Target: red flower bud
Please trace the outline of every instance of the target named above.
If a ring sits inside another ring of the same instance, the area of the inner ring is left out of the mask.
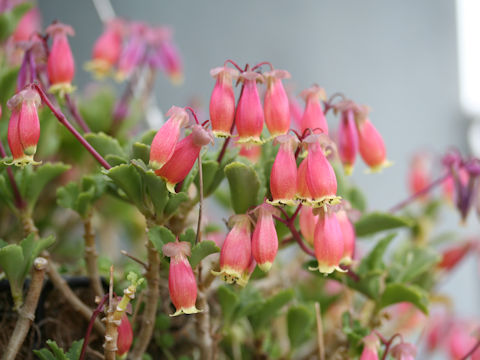
[[[425,154],[419,153],[412,158],[411,165],[409,170],[408,179],[409,190],[412,195],[428,187],[431,181],[429,171],[429,165],[428,160]],[[423,201],[428,198],[428,193],[422,196]]]
[[[386,151],[383,139],[380,134],[373,125],[368,118],[367,107],[362,107],[363,111],[358,113],[357,114],[357,120],[356,120],[359,138],[359,147],[360,153],[363,159],[373,172],[379,171],[385,167],[392,165],[386,158]]]
[[[317,223],[319,217],[313,213],[313,209],[307,206],[303,206],[300,211],[299,218],[299,224],[301,233],[304,238],[309,244],[313,246],[314,242],[314,234]]]
[[[238,71],[225,66],[215,68],[210,71],[211,76],[216,77],[216,83],[211,96],[210,103],[210,120],[213,132],[216,137],[227,137],[231,135],[231,129],[234,121],[235,113],[235,98],[232,83],[232,79],[238,77]]]
[[[8,132],[8,142],[13,158],[12,164],[22,166],[29,164],[40,164],[36,162],[33,159],[40,136],[40,125],[37,111],[37,107],[40,103],[40,98],[37,92],[31,89],[27,89],[22,91],[9,100],[8,105],[12,112],[9,123]]]
[[[236,113],[235,122],[239,136],[238,143],[248,143],[257,144],[262,143],[260,136],[263,130],[264,116],[263,110],[256,84],[256,81],[263,81],[262,75],[255,72],[248,71],[241,74],[240,78],[244,83],[243,91],[238,102]]]
[[[220,272],[211,271],[215,275],[220,275],[225,282],[229,283],[234,283],[241,279],[245,272],[248,270],[251,263],[252,254],[251,249],[251,239],[250,218],[246,215],[233,215],[229,221],[233,226],[226,238],[222,247],[220,255]],[[242,285],[242,282],[238,284]]]
[[[342,113],[342,117],[339,128],[338,137],[338,150],[340,158],[344,167],[345,174],[349,175],[352,173],[358,150],[358,136],[354,118],[354,113],[352,109],[348,109]]]
[[[275,142],[280,144],[280,146],[271,170],[270,177],[270,190],[273,200],[271,203],[275,205],[282,204],[286,204],[293,205],[297,190],[297,166],[294,152],[298,144],[297,138],[291,135],[280,135],[275,140]]]
[[[277,211],[275,207],[267,204],[262,204],[257,209],[258,216],[257,217],[257,222],[255,226],[252,238],[252,254],[260,269],[265,272],[269,271],[276,256],[278,249],[278,238],[274,222],[272,215]]]
[[[71,26],[60,23],[54,23],[48,27],[46,31],[53,39],[53,40],[47,64],[48,77],[51,85],[49,91],[53,93],[58,93],[63,94],[72,92],[74,89],[71,83],[74,77],[75,69],[74,59],[71,50],[67,37],[67,35],[72,36],[74,35],[74,31]]]
[[[329,274],[336,270],[339,271],[343,271],[339,266],[343,256],[344,250],[344,246],[343,235],[336,214],[332,212],[326,212],[322,209],[320,210],[319,219],[316,226],[314,236],[314,247],[315,253],[318,263],[318,267],[314,268],[310,268],[310,270],[317,270],[322,273]]]
[[[311,129],[314,133],[321,132],[328,134],[328,126],[320,100],[326,101],[326,95],[324,89],[319,87],[318,85],[315,85],[310,88],[302,91],[301,96],[305,100],[306,104],[304,112],[300,122],[301,124],[301,132],[304,133],[307,129]]]
[[[391,355],[397,360],[414,360],[417,352],[415,345],[408,343],[403,342],[399,344],[398,344],[391,349]]]
[[[336,215],[342,232],[344,245],[344,249],[343,256],[341,262],[343,264],[349,264],[352,262],[355,250],[355,231],[353,225],[349,219],[345,210],[339,210]]]
[[[173,105],[166,114],[169,118],[158,131],[153,140],[151,145],[149,165],[155,170],[159,169],[171,158],[173,154],[180,135],[180,128],[186,125],[189,119],[188,114],[185,109],[174,106]]]
[[[99,77],[107,75],[116,64],[120,56],[122,49],[122,39],[121,30],[122,25],[119,20],[112,20],[106,27],[103,33],[95,42],[92,53],[92,61],[86,64],[87,69],[92,71]]]
[[[378,349],[380,346],[379,340],[378,339],[374,333],[370,333],[370,334],[363,338],[364,347],[361,355],[360,360],[378,360]]]
[[[130,322],[126,313],[125,312],[122,316],[121,322],[117,329],[118,333],[117,342],[117,350],[116,355],[121,356],[128,353],[132,344],[133,340],[133,331]]]
[[[194,125],[192,128],[192,133],[176,144],[173,154],[167,162],[158,170],[155,173],[159,176],[165,179],[167,183],[167,187],[170,192],[175,192],[174,188],[177,183],[183,181],[193,167],[200,153],[202,147],[213,141],[212,134],[199,125]]]
[[[337,186],[337,182],[335,172],[327,159],[321,146],[320,141],[324,141],[325,137],[318,135],[310,135],[303,141],[308,145],[307,166],[306,177],[308,188],[312,198],[311,203],[314,207],[321,207],[327,205],[332,205],[338,203],[340,198],[336,196]]]
[[[165,256],[170,257],[169,278],[169,289],[170,297],[176,309],[176,312],[170,316],[176,316],[182,314],[191,314],[201,312],[195,306],[197,295],[197,286],[194,274],[190,264],[187,258],[191,253],[190,243],[186,242],[171,242],[164,245],[162,249]]]
[[[312,197],[308,188],[307,179],[307,158],[305,158],[300,164],[297,171],[297,198],[304,202],[310,202]]]
[[[183,81],[183,74],[182,63],[180,55],[177,48],[171,40],[167,38],[167,40],[161,42],[159,47],[159,51],[163,60],[164,69],[173,84],[181,84]]]
[[[472,248],[472,242],[466,242],[466,243],[452,247],[448,249],[443,252],[441,261],[436,265],[441,269],[443,269],[448,271],[452,270],[455,266],[459,264]]]
[[[13,34],[13,38],[15,42],[26,41],[30,40],[31,35],[41,31],[41,16],[40,12],[38,8],[34,7],[24,14],[20,20]]]
[[[118,70],[115,76],[117,81],[123,81],[128,78],[142,61],[144,57],[147,47],[146,40],[147,26],[140,22],[135,22],[130,24],[128,31],[128,39],[122,49],[117,66]]]
[[[281,81],[284,78],[290,78],[290,74],[284,70],[273,70],[263,74],[267,82],[267,89],[265,94],[264,103],[265,122],[272,137],[275,137],[279,135],[285,134],[289,131],[290,125],[290,110],[288,97]]]

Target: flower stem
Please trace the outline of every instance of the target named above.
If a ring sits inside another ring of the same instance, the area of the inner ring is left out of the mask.
[[[324,343],[323,326],[321,316],[320,303],[316,302],[315,305],[315,309],[317,328],[318,347],[319,355],[319,359],[321,360],[325,360],[325,348]]]
[[[79,126],[83,131],[84,133],[88,133],[92,131],[90,129],[88,126],[81,115],[74,101],[69,94],[65,94],[65,100],[68,108],[73,117]]]
[[[15,328],[3,355],[2,360],[14,360],[23,343],[32,323],[35,318],[35,312],[43,285],[45,272],[48,262],[45,258],[39,257],[34,260],[32,277],[25,303],[18,313],[19,315]]]
[[[91,211],[83,221],[84,227],[84,243],[85,241],[84,257],[86,265],[87,274],[90,280],[90,285],[97,296],[103,297],[104,292],[99,273],[98,271],[97,260],[98,255],[95,248],[95,234],[93,230],[92,223],[92,214]]]
[[[198,217],[197,228],[195,244],[200,243],[202,235],[201,232],[201,227],[203,208],[204,193],[203,182],[203,173],[202,164],[201,153],[199,153],[198,158],[198,165],[199,171],[198,169],[199,181],[199,204]]]
[[[259,68],[264,65],[268,65],[270,68],[270,70],[273,70],[274,69],[273,65],[269,62],[268,61],[264,61],[262,62],[261,62],[252,67],[251,71],[253,71]]]
[[[479,339],[469,352],[463,356],[460,360],[466,360],[477,351],[480,347],[480,339]]]
[[[97,317],[103,310],[103,308],[104,304],[108,298],[108,294],[105,294],[98,305],[96,309],[94,310],[90,319],[84,339],[79,360],[83,360],[85,356],[89,340],[93,327],[94,324]]]
[[[37,91],[40,96],[42,100],[50,109],[59,122],[66,127],[69,132],[84,146],[86,150],[90,152],[93,157],[106,169],[109,170],[111,167],[109,163],[89,144],[86,140],[70,123],[62,112],[53,105],[44,91],[39,85],[38,83],[33,83],[31,86]]]

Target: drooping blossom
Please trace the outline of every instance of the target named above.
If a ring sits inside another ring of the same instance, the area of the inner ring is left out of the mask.
[[[321,133],[328,134],[328,126],[322,106],[321,101],[326,101],[326,95],[324,89],[317,85],[313,85],[313,86],[301,92],[301,96],[305,101],[306,105],[304,110],[303,115],[300,121],[301,125],[300,129],[303,134],[309,129],[314,133]]]
[[[257,215],[257,219],[252,238],[252,254],[260,269],[265,272],[269,271],[276,256],[278,249],[278,238],[274,222],[272,215],[276,213],[277,209],[269,204],[264,203],[256,209]]]
[[[264,112],[266,125],[272,137],[275,137],[279,135],[285,134],[289,131],[290,125],[290,109],[288,97],[282,83],[282,79],[289,78],[290,74],[284,70],[278,70],[276,69],[263,74],[267,84],[267,89],[265,93],[264,104]]]
[[[72,83],[75,72],[75,64],[73,56],[67,36],[74,36],[74,31],[72,27],[68,25],[60,23],[54,23],[48,27],[46,31],[48,35],[52,37],[52,44],[48,58],[47,67],[48,76],[50,84],[49,92],[54,93],[58,93],[61,95],[69,93],[74,90]]]
[[[239,77],[243,82],[243,90],[237,105],[235,120],[235,123],[239,137],[238,138],[238,143],[253,144],[261,144],[262,142],[260,137],[263,129],[264,118],[264,114],[257,87],[256,81],[263,82],[263,76],[257,72],[247,71],[242,73]]]

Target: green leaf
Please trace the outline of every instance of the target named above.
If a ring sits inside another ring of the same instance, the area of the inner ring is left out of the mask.
[[[0,93],[0,100],[2,105],[6,103],[15,93],[16,84],[19,70],[18,66],[13,68],[5,68],[5,70],[0,73],[0,87],[2,90]],[[0,39],[2,36],[1,24],[0,26]],[[1,19],[2,15],[0,15],[0,23]]]
[[[132,154],[131,159],[138,159],[142,160],[145,164],[149,164],[150,150],[150,146],[147,145],[143,143],[137,142],[135,142],[132,146]]]
[[[156,226],[154,227],[149,229],[147,234],[149,239],[152,243],[157,251],[161,254],[163,254],[162,249],[164,244],[175,241],[175,236],[170,230],[163,226]]]
[[[89,93],[89,98],[83,99],[79,104],[79,110],[85,121],[93,132],[108,132],[111,128],[113,120],[112,116],[115,100],[115,96],[113,91],[106,89],[101,89],[95,93],[92,97]]]
[[[425,247],[413,246],[406,251],[401,253],[401,257],[394,264],[400,268],[395,277],[395,281],[403,283],[412,281],[421,275],[433,268],[438,261],[440,261],[441,257],[435,250]]]
[[[146,145],[151,146],[151,144],[158,130],[152,130],[149,130],[143,134],[139,142],[140,142]]]
[[[293,289],[287,289],[279,292],[266,300],[263,304],[258,311],[254,312],[249,318],[252,325],[256,331],[257,331],[270,324],[273,319],[277,316],[282,307],[292,300],[294,296],[294,292]]]
[[[27,2],[17,4],[12,10],[6,11],[0,14],[0,40],[3,41],[7,39],[11,35],[12,35],[18,23],[24,14],[33,7],[33,3]]]
[[[184,233],[179,236],[179,240],[181,241],[188,242],[192,245],[192,248],[195,244],[196,238],[196,233],[192,228],[188,228]]]
[[[131,162],[138,172],[142,178],[145,185],[148,198],[154,206],[156,214],[161,215],[164,210],[168,200],[168,191],[166,188],[165,181],[154,173],[152,170],[148,170],[144,163],[138,160],[132,160]]]
[[[355,187],[351,187],[348,191],[346,197],[351,204],[353,208],[363,212],[366,210],[367,206],[366,198],[359,188]]]
[[[18,306],[22,303],[22,290],[24,279],[23,275],[24,271],[24,265],[25,261],[22,249],[19,245],[11,244],[0,248],[0,268],[2,268],[6,276],[10,283],[11,292],[14,300],[15,305]]]
[[[384,308],[390,305],[402,302],[410,302],[420,310],[426,314],[428,314],[428,293],[422,289],[416,286],[399,283],[389,283],[386,287],[380,299],[378,304],[380,309]]]
[[[236,214],[241,214],[246,213],[248,209],[256,205],[257,205],[257,196],[260,186],[260,182],[258,176],[251,166],[238,162],[233,162],[225,167],[225,174],[228,180],[230,188],[230,194],[233,208]]]
[[[371,235],[381,231],[390,230],[403,227],[409,227],[412,225],[409,220],[401,217],[392,215],[387,213],[376,212],[372,212],[364,216],[359,220],[355,224],[355,229],[356,235],[360,237],[365,236]]]
[[[55,178],[70,169],[70,165],[59,163],[46,163],[36,168],[35,172],[30,166],[24,169],[20,188],[22,195],[28,201],[28,205],[30,212],[34,208],[39,196],[43,191],[45,186],[51,182]]]
[[[46,343],[50,349],[44,348],[40,350],[33,350],[34,354],[42,360],[78,360],[80,356],[81,350],[83,343],[83,339],[79,340],[73,342],[70,348],[66,354],[65,354],[63,349],[58,346],[55,341],[51,340],[47,340]]]
[[[397,234],[391,234],[378,241],[374,248],[370,252],[370,253],[363,258],[359,266],[358,271],[359,274],[364,274],[372,270],[382,270],[386,267],[383,262],[383,257],[385,253],[387,248],[396,235]]]
[[[105,156],[105,159],[112,167],[117,166],[123,164],[127,164],[128,162],[126,158],[117,155],[111,154],[109,154]]]
[[[0,201],[3,201],[12,211],[16,211],[16,208],[14,204],[13,196],[9,182],[7,185],[7,182],[6,177],[1,174],[0,175]]]
[[[44,348],[40,350],[33,350],[33,353],[41,360],[56,360],[56,358],[48,349]]]
[[[171,215],[175,213],[178,209],[179,206],[184,202],[188,201],[189,199],[187,193],[183,192],[178,192],[180,193],[172,194],[170,197],[165,207],[164,212],[167,215]]]
[[[89,133],[85,135],[85,139],[93,146],[98,153],[104,157],[108,155],[115,155],[126,160],[127,156],[126,154],[118,142],[118,140],[109,136],[102,132],[98,133]]]
[[[125,193],[127,197],[132,203],[136,205],[139,210],[143,213],[148,212],[144,205],[143,198],[144,195],[143,190],[143,184],[140,175],[132,164],[123,164],[104,171],[105,174],[112,179],[115,184]]]
[[[312,312],[304,305],[297,305],[289,308],[287,315],[287,321],[288,335],[290,342],[291,348],[295,348],[302,344],[309,336],[314,317],[312,316]]]
[[[205,240],[200,242],[194,246],[193,246],[189,260],[192,268],[195,268],[200,262],[202,260],[209,255],[218,252],[220,252],[220,248],[216,245],[214,241],[209,240]]]
[[[229,324],[232,319],[233,314],[235,309],[238,304],[239,300],[238,295],[229,287],[225,285],[221,285],[217,290],[217,296],[220,306],[222,310],[223,317],[225,324]]]
[[[66,355],[68,360],[78,360],[80,356],[82,347],[83,345],[83,339],[75,341],[74,341],[71,346]]]

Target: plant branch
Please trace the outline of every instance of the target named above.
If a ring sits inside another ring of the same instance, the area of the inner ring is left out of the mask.
[[[43,285],[45,272],[48,262],[45,258],[39,257],[34,260],[32,277],[25,303],[24,304],[19,311],[19,316],[14,330],[7,346],[6,347],[2,360],[13,360],[15,359],[20,348],[23,343],[33,321],[35,317],[35,312]]]
[[[97,307],[93,312],[89,322],[82,346],[81,354],[80,355],[79,360],[83,360],[85,356],[89,340],[93,327],[94,324],[98,315],[103,311],[103,307],[105,303],[108,298],[108,294],[105,294],[99,303]]]
[[[76,122],[83,131],[84,133],[88,133],[92,131],[90,129],[88,126],[81,115],[74,101],[69,94],[65,94],[65,100],[68,108],[71,114],[75,120]]]
[[[197,300],[198,308],[202,311],[196,315],[196,325],[201,355],[201,359],[206,360],[211,360],[213,356],[213,342],[211,334],[211,328],[209,307],[207,295],[207,288],[202,285],[204,284],[199,282],[199,288]],[[200,279],[201,268],[198,275]]]
[[[202,215],[203,209],[204,192],[203,185],[203,173],[201,155],[200,153],[198,156],[198,165],[199,171],[198,169],[199,179],[199,204],[198,219],[196,237],[195,244],[199,243],[201,240],[201,235],[202,237],[201,230]]]
[[[86,265],[87,274],[90,280],[90,285],[97,296],[103,297],[104,292],[99,273],[98,271],[97,260],[98,255],[95,248],[95,234],[93,230],[92,223],[92,214],[91,211],[83,221],[84,229],[84,243],[85,241],[84,257]]]
[[[323,326],[321,316],[320,305],[317,301],[315,304],[315,309],[317,328],[318,349],[319,355],[319,359],[321,360],[325,360],[325,347],[324,343]]]
[[[36,90],[40,96],[42,100],[50,109],[54,115],[62,125],[64,125],[67,129],[85,148],[105,169],[109,170],[111,167],[109,163],[89,144],[86,140],[70,123],[62,112],[53,105],[44,91],[39,85],[38,83],[31,84],[32,88]]]
[[[136,257],[130,254],[126,251],[124,250],[122,250],[120,251],[122,255],[127,256],[127,257],[141,265],[144,269],[148,270],[148,264],[147,264],[143,261]]]

